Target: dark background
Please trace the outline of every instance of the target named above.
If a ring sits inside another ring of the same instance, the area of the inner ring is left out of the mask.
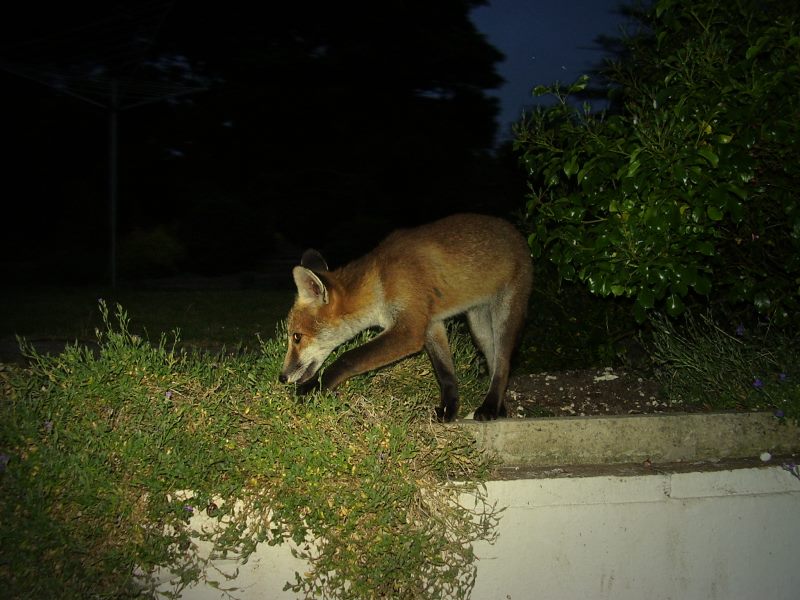
[[[112,80],[117,84],[118,157],[117,262],[120,282],[188,273],[211,275],[248,271],[267,272],[310,245],[324,251],[333,267],[365,251],[392,229],[466,210],[509,216],[522,208],[525,183],[508,144],[494,148],[499,100],[488,94],[503,82],[496,70],[503,57],[473,25],[469,13],[482,2],[467,0],[341,3],[314,0],[302,3],[227,3],[153,2],[87,2],[57,6],[33,3],[7,10],[0,29],[0,79],[2,83],[3,209],[2,264],[7,280],[33,283],[94,282],[110,278],[109,125]]]

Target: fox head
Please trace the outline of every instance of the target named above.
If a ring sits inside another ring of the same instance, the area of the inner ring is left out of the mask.
[[[304,383],[313,377],[333,350],[350,337],[340,330],[339,323],[335,316],[337,295],[335,284],[328,274],[328,266],[320,254],[313,250],[307,250],[303,255],[300,266],[295,267],[292,274],[297,288],[296,300],[287,317],[288,347],[279,380],[284,383]]]

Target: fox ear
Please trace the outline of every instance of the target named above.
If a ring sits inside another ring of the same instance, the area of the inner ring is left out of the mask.
[[[319,252],[313,249],[307,249],[303,254],[301,260],[301,265],[315,272],[325,272],[330,271],[325,260]]]
[[[303,266],[298,266],[293,269],[293,277],[297,287],[299,299],[305,301],[309,301],[318,304],[328,304],[328,291],[321,279],[311,270]]]

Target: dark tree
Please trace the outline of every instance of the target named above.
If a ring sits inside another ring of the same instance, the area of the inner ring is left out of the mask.
[[[382,234],[387,226],[429,218],[471,205],[469,175],[494,136],[496,105],[483,91],[500,83],[493,66],[502,57],[486,43],[467,17],[473,1],[403,2],[342,5],[328,2],[292,4],[256,14],[249,4],[222,14],[193,13],[191,25],[173,18],[174,52],[183,52],[220,81],[205,98],[198,99],[195,114],[186,123],[194,143],[193,158],[206,162],[203,173],[225,173],[224,186],[238,191],[262,211],[264,221],[273,220],[299,241],[328,244],[341,237],[342,227],[363,238]],[[338,228],[332,236],[326,233],[333,222]],[[198,119],[209,125],[198,131]]]
[[[302,3],[174,3],[156,32],[139,69],[160,81],[193,80],[207,84],[207,92],[126,112],[120,122],[120,216],[123,233],[163,226],[188,252],[191,267],[202,270],[248,269],[270,251],[275,232],[300,245],[313,244],[344,256],[360,251],[393,227],[472,208],[488,209],[478,176],[483,173],[495,131],[496,102],[484,93],[501,83],[494,66],[502,57],[471,24],[468,12],[481,1],[336,3],[313,0]],[[102,196],[103,114],[97,113],[98,135],[75,148],[96,157],[90,170],[82,163],[83,176],[96,175]],[[86,109],[64,102],[47,134],[53,140],[69,130],[69,113],[81,112],[87,121],[94,117]],[[68,13],[65,8],[55,21],[35,26],[45,35],[58,30],[58,20],[79,24],[100,12]],[[101,46],[86,45],[99,51],[90,59],[100,65],[114,57],[103,56]],[[38,102],[53,106],[52,92],[41,91]],[[19,135],[44,135],[31,118],[29,129]],[[103,203],[95,200],[92,213],[102,213]],[[66,158],[66,163],[88,160],[83,156]],[[119,36],[139,34],[121,30]]]

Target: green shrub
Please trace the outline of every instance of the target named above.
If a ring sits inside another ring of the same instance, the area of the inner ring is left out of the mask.
[[[556,105],[534,111],[517,126],[515,145],[528,171],[531,189],[527,206],[531,230],[530,243],[534,256],[544,255],[556,265],[560,278],[584,282],[593,294],[629,299],[640,322],[653,308],[678,316],[688,302],[713,302],[729,313],[749,308],[753,321],[757,315],[770,318],[774,325],[797,323],[800,313],[800,161],[800,4],[775,1],[735,0],[731,2],[659,0],[649,9],[636,14],[641,32],[624,40],[624,57],[606,70],[612,91],[612,110],[595,114],[587,105],[580,109],[569,99],[588,85],[585,76],[569,87],[536,87],[535,94],[554,94]]]
[[[395,366],[396,378],[383,371],[370,378],[356,378],[333,394],[318,395],[299,405],[289,387],[276,384],[283,353],[283,335],[263,343],[261,354],[234,357],[187,354],[163,337],[156,346],[130,333],[126,314],[118,308],[119,327],[108,326],[108,311],[100,304],[108,330],[98,333],[99,351],[75,345],[56,356],[41,356],[28,347],[30,367],[2,370],[3,397],[0,406],[0,583],[5,598],[113,598],[155,594],[155,581],[149,577],[158,567],[172,572],[175,596],[187,585],[210,576],[205,556],[198,552],[197,540],[211,541],[214,555],[246,559],[258,545],[296,541],[298,556],[310,560],[307,573],[287,574],[287,587],[308,598],[467,597],[476,575],[471,542],[492,538],[497,515],[480,485],[491,467],[469,436],[459,428],[430,423],[434,403],[428,389],[410,385],[428,367],[422,357]],[[189,517],[199,511],[206,511],[216,525],[204,531],[194,531]],[[477,370],[468,352],[456,350],[461,371],[466,378]],[[476,503],[470,509],[455,503],[460,494],[472,495]],[[457,350],[469,343],[455,339]]]

